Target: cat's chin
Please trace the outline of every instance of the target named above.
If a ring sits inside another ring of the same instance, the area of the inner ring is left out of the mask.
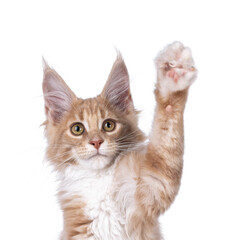
[[[92,170],[99,170],[104,169],[111,165],[112,161],[113,163],[113,158],[105,155],[100,154],[96,154],[87,159],[78,159],[78,162],[81,167],[85,169]]]

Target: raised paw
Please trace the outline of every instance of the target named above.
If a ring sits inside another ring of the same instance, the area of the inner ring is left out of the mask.
[[[191,50],[183,45],[182,43],[178,42],[174,42],[166,47],[161,51],[159,53],[155,59],[155,62],[157,70],[158,77],[157,86],[159,88],[161,95],[165,97],[169,95],[170,93],[180,91],[185,89],[189,87],[193,83],[197,76],[197,71],[194,65],[194,61],[192,57]]]

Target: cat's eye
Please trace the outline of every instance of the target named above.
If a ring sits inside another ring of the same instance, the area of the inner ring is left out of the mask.
[[[74,136],[79,136],[83,134],[84,130],[84,125],[80,123],[76,123],[72,124],[70,128],[71,132]]]
[[[103,130],[107,131],[105,132],[110,132],[114,130],[116,125],[116,123],[112,120],[108,119],[104,121],[103,124]]]

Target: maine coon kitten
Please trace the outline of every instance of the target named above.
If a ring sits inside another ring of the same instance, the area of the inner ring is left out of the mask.
[[[155,61],[157,72],[157,80],[155,92],[156,102],[155,114],[148,142],[144,144],[146,138],[138,127],[137,112],[134,107],[130,91],[128,71],[121,56],[117,57],[105,86],[101,94],[94,98],[86,99],[77,98],[59,75],[45,63],[44,70],[43,87],[45,106],[46,120],[45,124],[48,143],[46,155],[58,173],[59,183],[58,196],[64,218],[64,228],[60,239],[65,240],[95,239],[100,240],[151,240],[162,239],[159,228],[158,217],[168,209],[178,192],[182,173],[183,159],[183,114],[189,87],[193,82],[197,75],[190,49],[184,47],[180,42],[175,42],[167,47],[157,55]]]

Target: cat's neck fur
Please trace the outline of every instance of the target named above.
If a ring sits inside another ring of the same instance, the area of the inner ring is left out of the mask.
[[[76,166],[69,166],[60,177],[59,193],[59,201],[64,212],[69,206],[72,208],[75,203],[81,203],[85,206],[82,214],[85,215],[81,218],[91,219],[91,223],[88,227],[94,235],[94,238],[89,237],[88,239],[128,239],[125,229],[120,226],[126,225],[126,216],[121,211],[116,203],[113,199],[114,187],[114,181],[113,181],[117,165],[120,158],[118,156],[110,167],[96,171],[97,170],[82,169]],[[66,201],[70,205],[66,205]],[[80,209],[76,209],[77,212]],[[82,239],[85,239],[84,235]]]

